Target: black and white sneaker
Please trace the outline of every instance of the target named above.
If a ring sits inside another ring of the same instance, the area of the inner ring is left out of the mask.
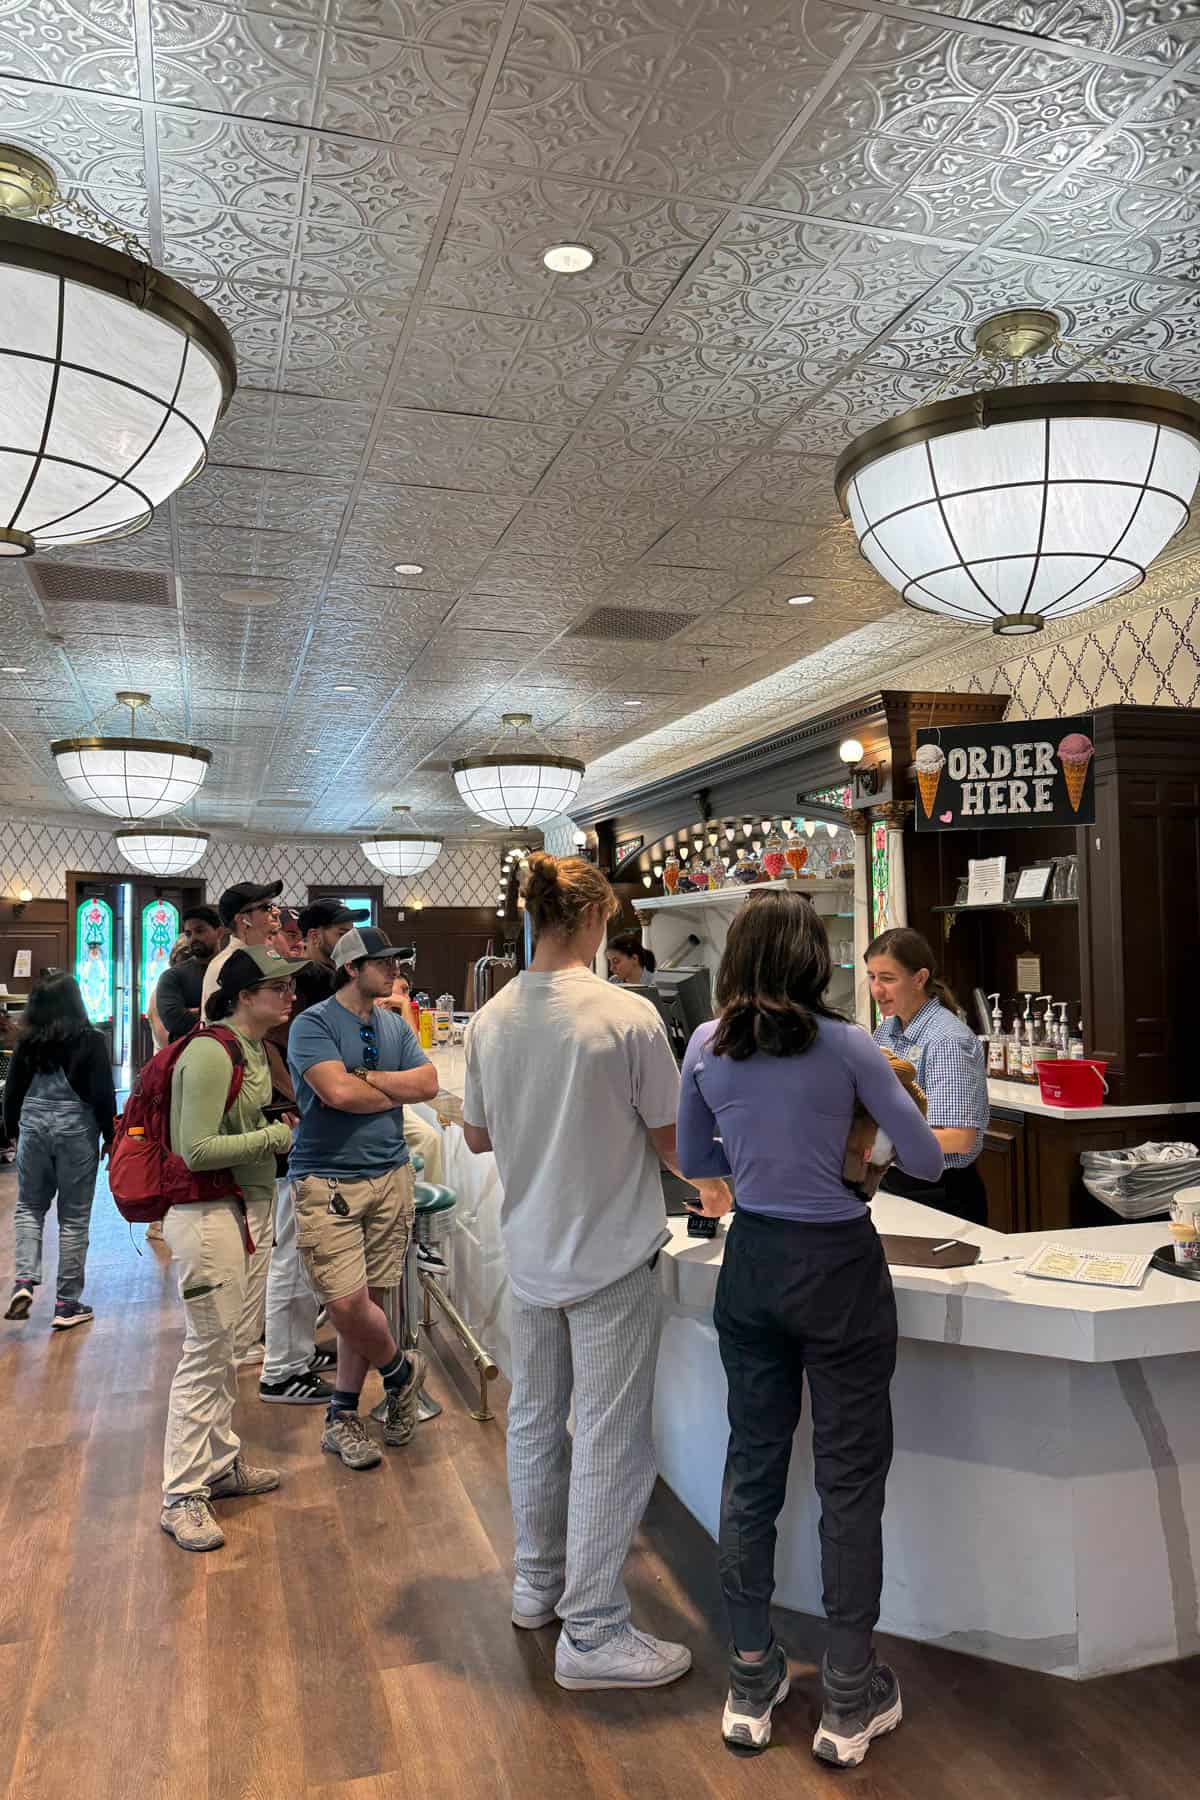
[[[417,1256],[418,1268],[433,1274],[444,1274],[449,1272],[449,1265],[439,1252],[429,1245],[420,1242],[417,1246]]]
[[[822,1718],[813,1741],[813,1756],[836,1767],[853,1767],[862,1763],[873,1739],[897,1729],[903,1716],[899,1682],[890,1667],[874,1660],[860,1674],[848,1676],[831,1668],[827,1655],[822,1664],[823,1700]]]
[[[68,1301],[60,1299],[56,1303],[54,1315],[51,1322],[51,1330],[62,1332],[92,1321],[94,1317],[93,1308],[79,1301]]]
[[[333,1396],[333,1389],[309,1368],[296,1375],[278,1383],[259,1382],[259,1398],[265,1402],[298,1405],[328,1405]]]
[[[9,1305],[4,1315],[6,1320],[22,1320],[29,1317],[35,1290],[33,1282],[18,1279],[15,1283]]]
[[[722,1733],[725,1744],[735,1755],[750,1756],[765,1750],[770,1742],[773,1710],[787,1698],[790,1688],[787,1656],[778,1641],[774,1640],[761,1661],[749,1662],[730,1651],[730,1686],[722,1721]]]
[[[325,1348],[319,1346],[315,1348],[314,1353],[307,1366],[310,1373],[319,1373],[324,1370],[335,1368],[337,1360],[337,1353],[335,1348]]]

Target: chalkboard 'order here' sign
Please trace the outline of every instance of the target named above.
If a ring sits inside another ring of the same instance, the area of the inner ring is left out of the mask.
[[[1095,822],[1092,720],[1090,716],[918,730],[913,770],[918,795],[915,813],[917,831],[1085,825]]]

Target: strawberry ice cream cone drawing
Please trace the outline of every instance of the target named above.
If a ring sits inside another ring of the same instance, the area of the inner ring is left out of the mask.
[[[935,744],[925,744],[917,750],[914,760],[914,767],[924,812],[927,819],[932,819],[939,785],[946,758],[943,751]]]
[[[1088,770],[1094,751],[1092,740],[1083,733],[1071,733],[1064,736],[1057,748],[1057,755],[1062,767],[1072,810],[1077,813],[1080,807]]]

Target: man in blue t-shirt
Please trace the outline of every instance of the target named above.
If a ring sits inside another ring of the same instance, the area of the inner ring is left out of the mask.
[[[431,1100],[438,1090],[438,1077],[406,1021],[375,1003],[391,994],[395,965],[402,955],[379,929],[348,930],[332,948],[336,991],[297,1019],[288,1038],[288,1060],[301,1116],[290,1158],[300,1251],[309,1283],[338,1333],[337,1377],[320,1444],[353,1469],[366,1469],[383,1460],[357,1411],[368,1366],[379,1366],[387,1398],[384,1437],[387,1445],[406,1445],[415,1428],[417,1396],[425,1374],[425,1358],[398,1347],[380,1303],[381,1293],[400,1284],[413,1219],[413,1176],[403,1129],[403,1104]]]

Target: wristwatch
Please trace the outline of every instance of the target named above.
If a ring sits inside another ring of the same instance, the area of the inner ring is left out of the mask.
[[[364,1066],[353,1069],[350,1073],[354,1076],[359,1079],[367,1085],[371,1085],[369,1081],[370,1070]]]

